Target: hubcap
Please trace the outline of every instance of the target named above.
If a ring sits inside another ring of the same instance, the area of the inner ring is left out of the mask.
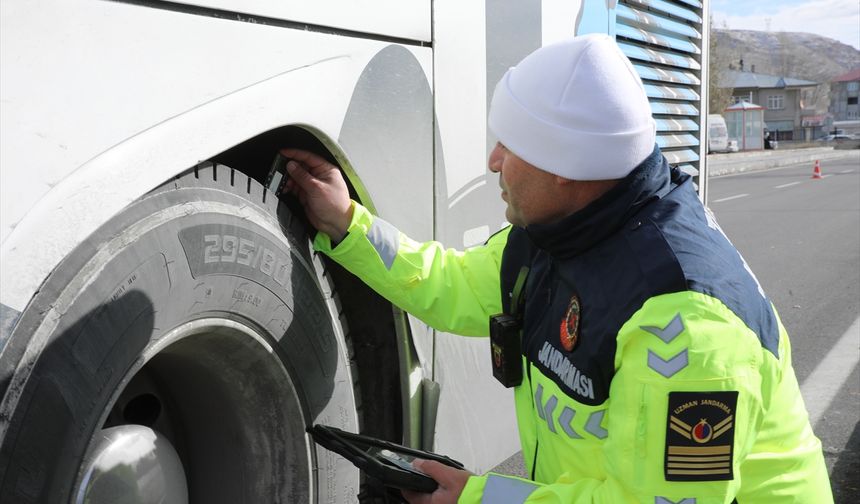
[[[154,503],[231,504],[238,502],[310,502],[313,498],[312,462],[302,405],[289,373],[272,343],[250,326],[234,320],[212,317],[187,323],[162,336],[156,344],[146,350],[139,365],[120,386],[110,410],[104,413],[103,427],[90,442],[75,495],[78,504]]]
[[[188,495],[185,476],[179,456],[169,441],[152,429],[138,425],[125,425],[101,430],[83,463],[84,470],[83,483],[75,504],[110,502],[128,504],[158,504],[167,503],[186,504]]]

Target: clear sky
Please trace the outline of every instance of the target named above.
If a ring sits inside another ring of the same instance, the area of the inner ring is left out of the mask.
[[[731,29],[742,29],[768,31],[808,32],[828,37],[860,49],[860,1],[856,0],[711,0],[711,13],[716,27],[721,28],[724,22]]]

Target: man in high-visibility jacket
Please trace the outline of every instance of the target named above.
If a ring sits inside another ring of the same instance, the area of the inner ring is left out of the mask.
[[[496,354],[495,358],[522,361],[522,375],[514,378],[519,434],[530,480],[492,474],[477,476],[432,462],[417,465],[441,484],[434,494],[406,494],[410,502],[570,503],[825,503],[833,501],[820,443],[812,432],[791,364],[789,338],[755,277],[698,199],[689,176],[669,167],[655,142],[655,128],[643,86],[628,60],[608,36],[583,36],[539,49],[506,74],[495,90],[488,121],[499,141],[489,158],[489,170],[498,173],[509,226],[490,238],[485,245],[463,251],[447,250],[437,243],[416,243],[350,199],[338,169],[313,154],[286,148],[291,190],[297,193],[318,233],[314,245],[397,305],[440,330],[467,335],[488,335],[491,316],[503,311],[522,337],[515,356]]]

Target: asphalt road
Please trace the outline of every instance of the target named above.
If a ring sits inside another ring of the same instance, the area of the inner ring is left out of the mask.
[[[860,503],[860,368],[857,364],[860,353],[860,159],[853,154],[849,159],[821,163],[823,179],[812,179],[812,165],[808,163],[769,170],[712,178],[710,182],[709,204],[723,230],[741,252],[777,309],[791,337],[794,367],[817,434],[822,441],[836,503]],[[520,452],[493,470],[501,473],[525,476]]]
[[[821,163],[822,179],[812,179],[813,166],[809,163],[771,170],[713,178],[710,182],[709,204],[723,230],[741,252],[777,309],[791,337],[794,367],[814,423],[813,427],[822,442],[836,502],[860,502],[860,372],[856,363],[860,350],[860,327],[856,324],[860,313],[860,162],[856,156],[848,159]]]

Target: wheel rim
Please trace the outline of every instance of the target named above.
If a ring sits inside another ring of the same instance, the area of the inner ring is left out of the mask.
[[[90,442],[76,493],[82,503],[97,504],[118,502],[115,497],[96,499],[98,460],[141,457],[172,483],[150,487],[140,499],[121,502],[175,502],[158,500],[160,489],[173,492],[186,483],[189,503],[282,502],[310,502],[313,496],[311,452],[305,430],[306,420],[293,380],[274,347],[258,331],[239,321],[218,317],[211,317],[186,323],[165,335],[149,348],[121,386],[103,420],[103,428]],[[104,443],[106,433],[110,439],[135,434],[158,442],[161,455],[133,449],[129,443]],[[136,476],[128,475],[124,482],[144,487]],[[181,465],[172,464],[169,452],[174,452]]]
[[[178,504],[186,504],[188,495],[185,475],[178,455],[172,445],[164,436],[149,428],[138,425],[123,425],[102,430],[84,462],[84,474],[81,490],[75,499],[76,504],[108,502],[134,504],[154,504],[168,502]]]

